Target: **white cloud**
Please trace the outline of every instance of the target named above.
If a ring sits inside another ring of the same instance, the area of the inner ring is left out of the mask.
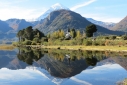
[[[69,8],[73,11],[77,9],[88,5],[96,1],[97,0],[89,0],[89,1],[82,3],[84,4],[79,4],[71,8]]]
[[[0,19],[2,20],[6,20],[10,18],[26,19],[28,20],[37,18],[38,17],[43,13],[45,12],[46,8],[42,8],[36,9],[38,8],[31,8],[33,7],[29,8],[23,7],[16,5],[12,4],[14,3],[8,2],[0,2]],[[15,3],[19,3],[22,1],[19,0],[17,1],[15,1]],[[21,2],[26,1],[28,0],[24,0]]]

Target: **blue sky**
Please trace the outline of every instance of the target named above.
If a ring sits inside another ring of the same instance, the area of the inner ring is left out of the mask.
[[[83,17],[92,18],[96,20],[107,22],[118,22],[123,19],[123,18],[127,16],[127,0],[0,0],[0,19],[2,20],[6,20],[10,18],[17,18],[22,19],[33,20],[40,16],[41,15],[54,4],[56,3],[60,3],[65,6],[74,11],[82,15]]]

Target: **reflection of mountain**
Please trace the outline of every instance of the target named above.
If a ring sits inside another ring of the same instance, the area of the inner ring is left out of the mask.
[[[28,65],[25,63],[21,61],[19,61],[17,57],[15,58],[11,61],[9,63],[6,67],[10,69],[16,70],[17,69],[25,69]]]
[[[111,57],[111,59],[115,61],[115,63],[119,64],[120,65],[125,69],[127,70],[127,57],[122,57],[118,56],[116,57]]]
[[[27,67],[25,66],[29,66],[27,64],[23,62],[18,60],[17,55],[16,57],[17,52],[16,51],[18,50],[12,51],[6,51],[0,50],[0,69],[5,67],[11,69],[15,70],[18,69],[24,69]]]
[[[103,60],[98,63],[97,62],[97,66],[99,66],[107,64],[115,64],[116,63],[123,67],[123,68],[127,70],[127,57],[115,56],[117,57],[110,57],[107,59]]]
[[[16,57],[16,52],[14,51],[4,51],[0,50],[0,68],[6,67],[9,63],[11,61]]]
[[[34,71],[35,71],[41,75],[42,76],[50,80],[57,85],[62,85],[60,84],[68,79],[66,78],[67,79],[59,78],[55,77],[50,75],[48,71],[44,69],[37,67],[26,67],[29,69],[34,69]]]
[[[41,58],[37,63],[41,65],[42,66],[47,70],[48,70],[49,73],[53,76],[61,78],[65,78],[73,76],[80,73],[80,72],[88,67],[88,66],[85,61],[85,60],[82,59],[74,61],[71,61],[69,65],[67,58],[66,60],[65,58],[64,61],[58,61],[56,60],[52,57],[44,56],[46,57]]]

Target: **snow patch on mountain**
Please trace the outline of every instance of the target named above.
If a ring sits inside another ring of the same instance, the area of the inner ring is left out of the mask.
[[[109,29],[113,27],[113,25],[114,27],[116,23],[110,22],[104,22],[95,20],[91,18],[86,18],[87,20],[95,24]]]
[[[37,21],[41,21],[40,20],[45,18],[53,11],[64,9],[69,10],[69,8],[68,8],[63,5],[59,3],[55,3],[57,4],[52,5],[46,12],[36,19]]]

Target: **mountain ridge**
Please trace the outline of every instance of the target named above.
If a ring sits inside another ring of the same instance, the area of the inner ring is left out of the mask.
[[[109,29],[115,26],[116,23],[108,22],[104,22],[95,20],[91,18],[86,18],[87,20],[95,24],[106,28]]]
[[[43,23],[38,24],[33,28],[38,28],[38,29],[46,34],[49,33],[56,31],[59,29],[64,29],[62,30],[67,31],[68,27],[70,29],[72,28],[77,29],[81,31],[85,30],[86,26],[87,26],[91,24],[93,24],[93,23],[89,21],[85,18],[83,17],[79,14],[75,12],[68,10],[61,9],[63,10],[59,10],[51,12],[48,16],[48,17],[45,18],[43,22]],[[115,31],[112,31],[98,25],[96,25],[99,33],[100,32],[103,34],[118,34],[116,35],[120,34],[120,35],[125,33],[121,32]]]
[[[124,18],[118,23],[113,27],[110,29],[116,31],[120,31],[127,32],[127,16]]]

